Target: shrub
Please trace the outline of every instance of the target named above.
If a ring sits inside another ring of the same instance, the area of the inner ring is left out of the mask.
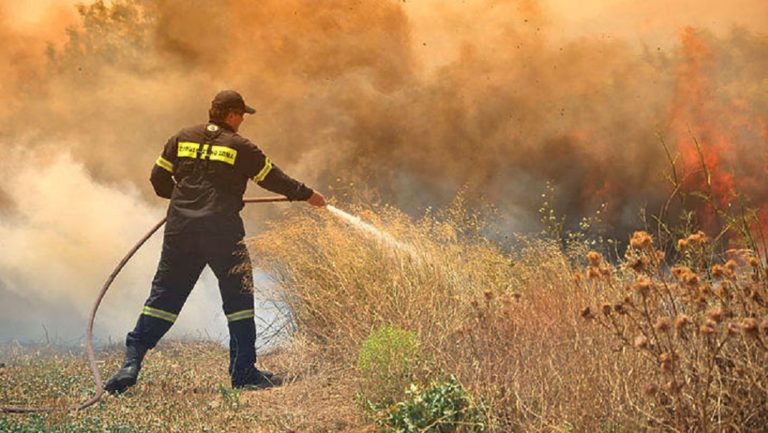
[[[429,383],[436,371],[454,374],[471,393],[483,399],[488,410],[488,430],[495,432],[522,431],[552,431],[553,426],[574,431],[597,431],[608,421],[621,426],[641,416],[625,403],[626,393],[618,390],[633,389],[633,377],[613,368],[633,359],[617,361],[610,337],[585,329],[578,314],[581,307],[595,299],[592,290],[573,290],[573,275],[578,269],[557,242],[519,238],[519,248],[511,255],[481,235],[482,222],[457,206],[444,216],[428,214],[417,222],[393,208],[357,209],[353,211],[409,247],[398,250],[376,238],[369,238],[328,214],[291,209],[286,220],[249,242],[259,267],[271,274],[280,287],[281,301],[289,305],[298,335],[321,348],[318,369],[327,368],[364,386],[365,395],[361,395],[359,386],[345,388],[352,405],[356,391],[364,404],[399,400],[407,383]],[[418,337],[423,362],[416,362],[408,380],[386,390],[387,378],[370,381],[361,368],[360,349],[373,329],[379,329],[393,323]]]
[[[700,231],[677,242],[682,261],[671,266],[665,262],[663,253],[656,248],[650,234],[637,231],[632,237],[626,256],[625,270],[618,275],[600,272],[601,258],[595,253],[590,253],[586,284],[603,289],[603,293],[615,293],[614,299],[607,298],[599,305],[585,308],[581,315],[596,325],[639,359],[637,372],[643,384],[643,392],[638,399],[653,428],[664,431],[704,432],[729,430],[733,426],[740,426],[746,431],[763,430],[768,423],[765,407],[768,402],[768,311],[766,281],[754,254],[747,250],[730,251],[732,258],[721,264],[712,262],[708,238]]]
[[[363,394],[368,398],[378,402],[394,398],[398,392],[402,389],[404,384],[409,383],[416,363],[420,357],[420,347],[418,339],[414,332],[401,329],[390,324],[373,331],[363,342],[358,357],[358,368],[363,379],[364,390]]]
[[[383,418],[378,421],[382,432],[393,433],[442,433],[463,432],[470,433],[487,431],[487,425],[481,410],[481,406],[477,404],[463,386],[454,376],[450,376],[448,380],[443,382],[434,382],[427,388],[422,390],[416,385],[412,384],[406,392],[406,399],[390,407]]]

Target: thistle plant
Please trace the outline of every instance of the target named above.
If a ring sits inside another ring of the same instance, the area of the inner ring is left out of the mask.
[[[766,282],[759,271],[759,262],[750,250],[732,250],[725,263],[713,263],[708,253],[711,240],[701,231],[678,240],[679,262],[671,264],[665,260],[665,254],[656,248],[652,236],[640,230],[632,236],[621,268],[617,274],[606,272],[609,267],[596,252],[589,252],[585,279],[579,283],[601,289],[608,294],[600,305],[587,307],[581,313],[582,317],[616,338],[623,351],[636,351],[644,360],[641,373],[645,382],[642,398],[637,404],[645,411],[651,427],[667,431],[721,431],[737,426],[750,430],[768,424],[765,406],[768,401],[768,307],[765,288]]]

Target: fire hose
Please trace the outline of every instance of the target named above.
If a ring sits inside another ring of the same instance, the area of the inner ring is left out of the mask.
[[[97,311],[107,291],[116,277],[127,263],[137,251],[166,221],[165,216],[149,230],[128,252],[118,264],[103,285],[91,309],[86,330],[86,352],[90,365],[96,390],[94,396],[88,400],[79,404],[60,408],[48,407],[37,408],[27,407],[0,406],[0,413],[26,413],[47,412],[77,410],[82,410],[98,402],[102,397],[104,393],[103,385],[95,358],[93,346],[93,327]],[[280,202],[288,201],[287,197],[258,197],[256,198],[243,198],[244,203],[257,203]]]

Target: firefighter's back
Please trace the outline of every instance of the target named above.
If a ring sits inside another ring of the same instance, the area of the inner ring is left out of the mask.
[[[166,233],[171,234],[184,232],[239,233],[243,232],[242,221],[238,214],[243,206],[242,198],[245,191],[248,179],[237,167],[237,157],[242,138],[235,133],[212,123],[207,123],[182,129],[175,138],[176,144],[176,166],[174,172],[176,183],[169,206]]]

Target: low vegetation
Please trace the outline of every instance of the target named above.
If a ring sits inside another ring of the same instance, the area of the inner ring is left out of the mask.
[[[262,392],[235,392],[227,386],[225,350],[217,344],[168,342],[149,356],[139,385],[122,397],[111,397],[86,412],[24,416],[6,415],[0,418],[0,430],[16,432],[47,431],[143,431],[460,432],[681,432],[760,431],[768,424],[768,315],[765,266],[754,248],[726,248],[700,231],[659,239],[641,230],[633,235],[619,257],[611,256],[609,245],[576,236],[564,241],[546,236],[517,238],[509,251],[487,238],[481,218],[465,210],[460,201],[453,208],[414,221],[391,207],[358,208],[354,212],[395,237],[401,244],[372,239],[329,214],[292,208],[278,224],[249,242],[258,266],[272,274],[278,287],[258,295],[275,300],[296,326],[289,342],[259,362],[288,378],[285,386]],[[0,399],[4,404],[61,405],[86,397],[92,388],[79,353],[41,352],[29,348],[5,347],[2,353]],[[104,371],[119,364],[119,349],[101,353]]]

